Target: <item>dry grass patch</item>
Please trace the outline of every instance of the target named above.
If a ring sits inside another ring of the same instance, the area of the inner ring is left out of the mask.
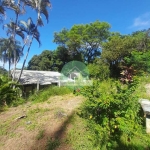
[[[57,143],[62,143],[60,138],[65,136],[65,130],[67,129],[69,122],[69,116],[71,116],[76,108],[81,104],[84,99],[83,97],[79,96],[75,96],[72,94],[68,94],[70,95],[58,96],[50,97],[47,101],[39,103],[27,103],[17,107],[8,109],[9,110],[1,113],[0,114],[0,121],[1,119],[0,126],[0,139],[1,143],[0,145],[0,149],[11,150],[39,150],[49,149],[50,145],[53,145],[55,148],[55,144],[59,147],[61,146]],[[25,117],[20,119],[15,119],[23,115],[27,117]]]

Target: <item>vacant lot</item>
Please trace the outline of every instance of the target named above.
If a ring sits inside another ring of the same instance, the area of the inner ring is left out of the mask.
[[[11,108],[4,112],[0,113],[0,149],[5,150],[42,150],[46,149],[51,150],[57,147],[57,149],[65,150],[72,150],[71,146],[67,144],[65,136],[67,131],[70,127],[71,118],[75,112],[75,110],[82,102],[84,98],[80,96],[75,96],[72,94],[68,94],[70,95],[60,96],[56,96],[52,97],[45,102],[41,103],[36,103],[34,104],[29,102],[23,105],[18,106],[18,107]]]

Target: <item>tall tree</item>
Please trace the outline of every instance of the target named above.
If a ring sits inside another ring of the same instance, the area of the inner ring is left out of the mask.
[[[16,58],[19,60],[22,55],[23,57],[22,48],[20,45],[20,42],[19,41],[15,41],[15,44],[11,38],[7,39],[5,38],[1,38],[0,41],[0,56],[1,62],[2,60],[4,64],[8,62],[9,68],[9,72],[7,73],[10,73],[10,68],[13,63],[14,65],[14,51],[17,51],[15,52],[16,54]]]
[[[49,12],[48,14],[47,6],[50,7],[51,5],[52,4],[48,1],[50,0],[15,0],[17,1],[9,0],[1,0],[0,3],[0,13],[4,15],[5,13],[5,9],[10,9],[14,11],[15,12],[14,19],[13,19],[7,24],[3,26],[6,27],[7,27],[7,35],[13,39],[14,44],[15,44],[16,36],[17,35],[21,36],[23,38],[24,42],[23,48],[22,49],[22,53],[26,46],[28,46],[27,51],[26,57],[25,57],[22,68],[21,73],[18,80],[20,79],[24,66],[34,38],[40,43],[39,37],[38,26],[42,26],[44,25],[42,17],[42,13],[44,15],[48,23]],[[30,18],[26,21],[28,22],[23,21],[19,21],[20,14],[24,14],[25,12],[26,6],[28,6],[35,10],[37,13],[37,19],[36,23],[33,23],[32,19]],[[14,49],[14,67],[13,76],[13,80],[15,79],[15,75],[16,65],[18,62],[16,51]]]
[[[75,56],[81,54],[84,62],[89,63],[93,62],[93,61],[96,57],[100,57],[101,51],[101,47],[102,43],[106,41],[110,34],[109,29],[110,29],[110,25],[109,24],[105,22],[96,21],[94,22],[89,24],[81,25],[74,25],[70,30],[64,29],[61,32],[57,33],[54,34],[54,42],[55,42],[61,47],[66,47],[70,55],[74,57]]]
[[[27,22],[21,21],[20,23],[25,26],[24,27],[20,26],[22,30],[22,31],[26,32],[29,37],[31,34],[31,42],[30,40],[29,45],[27,51],[26,56],[24,60],[23,64],[18,80],[19,81],[21,77],[23,70],[25,66],[26,61],[31,47],[34,37],[39,43],[40,45],[40,41],[39,39],[40,35],[37,28],[38,26],[42,26],[44,25],[42,19],[41,14],[42,14],[46,17],[47,23],[48,21],[48,16],[49,16],[48,12],[47,7],[50,7],[51,6],[51,2],[50,4],[49,0],[43,0],[37,1],[39,0],[34,0],[28,1],[30,0],[24,0],[26,1],[23,0],[24,4],[29,6],[36,10],[37,10],[37,21],[35,25],[30,17]]]
[[[54,64],[53,59],[53,52],[48,50],[44,50],[40,55],[34,55],[28,63],[27,69],[32,70],[39,70],[48,71],[52,70],[53,64]]]

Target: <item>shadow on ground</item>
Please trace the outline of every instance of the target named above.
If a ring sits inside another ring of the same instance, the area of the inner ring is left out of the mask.
[[[65,120],[59,125],[59,128],[53,132],[50,132],[46,130],[44,132],[43,138],[39,139],[36,139],[35,143],[34,143],[30,149],[31,150],[57,150],[55,149],[60,150],[71,150],[71,148],[67,143],[65,140],[66,138],[66,132],[68,127],[72,120],[74,116],[74,113],[76,112],[72,112],[69,116],[67,116]]]

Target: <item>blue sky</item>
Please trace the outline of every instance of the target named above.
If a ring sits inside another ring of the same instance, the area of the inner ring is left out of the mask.
[[[150,1],[148,0],[143,0],[145,1],[139,0],[51,0],[52,7],[49,11],[49,23],[47,24],[45,20],[45,26],[41,28],[40,26],[39,30],[41,35],[41,37],[40,37],[42,44],[40,48],[35,40],[33,43],[27,60],[26,66],[28,62],[33,56],[33,55],[37,55],[39,54],[44,50],[52,50],[56,49],[57,45],[53,42],[53,38],[54,32],[58,32],[62,30],[63,28],[67,28],[70,29],[73,25],[78,24],[84,24],[93,22],[97,20],[107,22],[111,25],[111,31],[115,32],[119,32],[122,34],[129,34],[135,31],[149,28],[150,26]],[[28,9],[26,16],[22,18],[24,19],[30,16],[35,20],[36,16],[33,10]],[[13,19],[13,13],[9,11],[8,13],[7,11],[7,21],[11,15]],[[20,68],[24,58],[23,57],[19,63],[18,64],[18,68],[19,66]],[[0,31],[1,29],[0,36],[5,36],[1,28]],[[44,20],[44,15],[43,18]],[[6,67],[7,69],[7,64]]]

